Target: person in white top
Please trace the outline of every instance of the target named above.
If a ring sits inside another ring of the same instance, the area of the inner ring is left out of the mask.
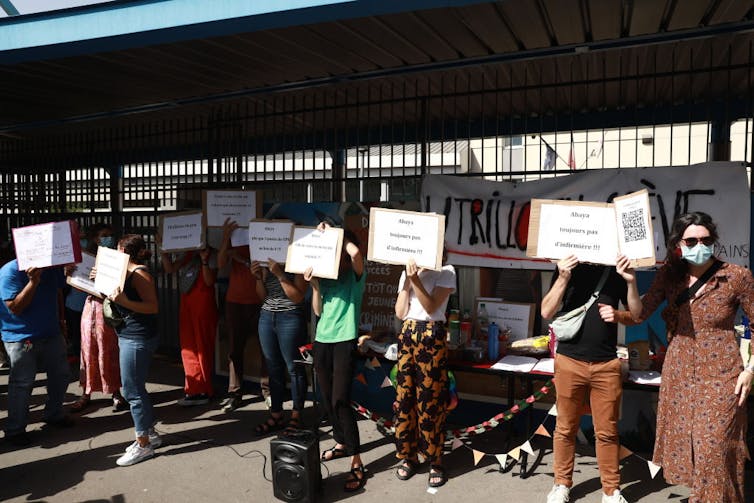
[[[411,259],[400,279],[395,309],[396,316],[404,321],[399,337],[396,386],[398,395],[394,404],[396,456],[401,460],[395,475],[401,480],[407,480],[415,474],[419,462],[418,456],[421,452],[430,465],[429,487],[441,487],[448,479],[442,464],[442,452],[445,436],[445,421],[449,394],[448,385],[445,313],[449,297],[456,290],[456,274],[452,265],[444,265],[440,271],[418,268],[415,261]]]

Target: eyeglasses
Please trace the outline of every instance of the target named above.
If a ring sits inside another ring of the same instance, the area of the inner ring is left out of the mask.
[[[712,236],[705,236],[707,237],[697,238],[692,237],[688,238],[682,238],[681,240],[687,247],[692,248],[697,245],[701,241],[705,246],[710,246],[714,244],[715,240]]]

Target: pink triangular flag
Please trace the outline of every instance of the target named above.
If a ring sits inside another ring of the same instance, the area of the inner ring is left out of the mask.
[[[651,476],[652,479],[654,479],[656,475],[659,471],[661,468],[661,466],[656,464],[651,461],[647,461],[648,466]]]
[[[547,437],[551,437],[551,435],[547,429],[545,428],[543,424],[541,424],[536,431],[535,434]]]
[[[518,461],[520,458],[520,452],[521,448],[519,447],[517,447],[508,452],[508,455],[512,457]]]
[[[374,357],[371,362],[371,364],[373,368],[377,368],[381,367],[381,364],[378,358],[376,357]]]
[[[534,452],[529,441],[528,440],[521,445],[521,450],[533,456]]]
[[[454,450],[464,445],[462,441],[460,439],[456,438],[457,439],[454,439],[451,445],[451,449]]]
[[[392,387],[392,382],[389,377],[386,376],[383,381],[381,387],[381,388]]]
[[[500,463],[500,467],[503,469],[505,468],[507,460],[507,454],[497,454],[496,457],[499,463]]]
[[[633,452],[627,448],[622,445],[620,447],[619,455],[619,459],[622,460],[633,454]]]
[[[362,383],[362,384],[367,385],[367,381],[363,373],[359,373],[355,378],[357,380]]]
[[[484,457],[485,453],[480,451],[474,450],[473,449],[474,463],[475,467],[483,457]]]
[[[553,405],[549,411],[548,412],[549,415],[553,416],[557,416],[557,409],[555,404],[553,404]]]

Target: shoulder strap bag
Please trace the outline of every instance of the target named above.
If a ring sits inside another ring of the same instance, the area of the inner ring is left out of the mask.
[[[586,313],[598,297],[609,275],[611,268],[605,267],[593,294],[585,304],[563,314],[555,318],[550,325],[550,326],[558,341],[565,341],[573,339],[580,330],[584,320]]]

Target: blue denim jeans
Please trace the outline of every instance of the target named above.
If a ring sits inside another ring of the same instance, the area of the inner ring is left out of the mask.
[[[290,376],[291,384],[291,393],[294,410],[303,410],[307,383],[304,369],[294,360],[301,359],[301,355],[298,349],[302,343],[304,326],[303,317],[299,311],[281,312],[272,312],[263,309],[260,315],[258,329],[262,350],[266,361],[270,382],[271,412],[281,412],[286,384],[286,373]]]
[[[119,353],[122,388],[122,394],[129,403],[137,437],[147,436],[149,430],[154,424],[153,406],[146,390],[146,382],[149,368],[153,354],[159,345],[159,337],[143,338],[130,338],[118,337]]]
[[[39,364],[47,371],[47,398],[43,417],[45,422],[52,422],[62,419],[64,415],[62,404],[70,379],[70,371],[66,357],[65,342],[61,336],[17,342],[3,342],[11,364],[8,385],[8,416],[5,428],[6,436],[14,435],[25,431],[28,421],[29,402]]]

